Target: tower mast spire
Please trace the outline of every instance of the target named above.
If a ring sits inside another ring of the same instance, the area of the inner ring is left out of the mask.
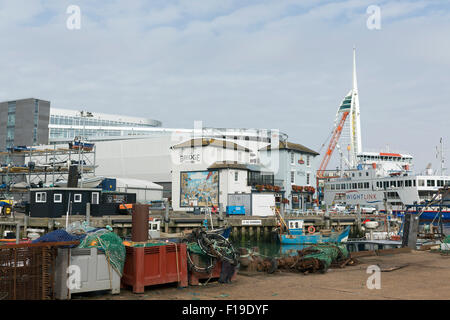
[[[353,80],[352,86],[353,90],[356,90],[357,92],[357,84],[356,67],[356,49],[354,45],[353,50],[353,73],[352,82]]]

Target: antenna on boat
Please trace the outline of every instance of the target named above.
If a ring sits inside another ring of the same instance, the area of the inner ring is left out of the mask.
[[[446,169],[444,165],[445,160],[444,153],[443,140],[441,136],[440,141],[440,148],[438,149],[437,145],[436,148],[436,158],[440,157],[440,175],[444,175],[444,172]]]

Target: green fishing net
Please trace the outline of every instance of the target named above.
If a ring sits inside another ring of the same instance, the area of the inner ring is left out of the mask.
[[[349,253],[345,245],[340,245],[320,244],[307,249],[314,249],[316,252],[308,254],[302,257],[303,259],[314,258],[319,260],[324,264],[324,269],[328,269],[333,262],[339,261],[348,258]]]
[[[97,231],[87,234],[80,244],[78,248],[96,248],[104,251],[111,266],[117,271],[120,276],[122,276],[123,269],[125,261],[125,247],[122,242],[122,239],[113,232],[105,229],[102,229]]]

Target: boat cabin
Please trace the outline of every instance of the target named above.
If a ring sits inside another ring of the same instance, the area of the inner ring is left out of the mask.
[[[150,218],[149,221],[149,239],[157,239],[161,237],[160,230],[161,220],[156,218]]]
[[[287,220],[287,223],[289,231],[292,234],[303,234],[303,227],[304,221],[300,219],[296,219],[294,220]]]

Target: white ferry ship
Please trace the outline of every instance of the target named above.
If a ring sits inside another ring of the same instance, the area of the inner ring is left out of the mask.
[[[411,205],[421,205],[433,199],[440,189],[448,188],[450,184],[450,176],[441,175],[444,169],[443,148],[441,138],[441,174],[436,176],[429,167],[425,175],[414,175],[411,170],[413,159],[412,155],[387,152],[363,152],[361,140],[360,110],[356,71],[356,56],[354,48],[353,55],[353,67],[352,88],[342,101],[337,110],[334,127],[329,144],[317,172],[317,186],[319,199],[323,198],[324,203],[329,206],[335,205],[356,206],[373,208],[379,212],[403,213]],[[442,210],[444,219],[450,220],[450,199],[445,198],[446,207],[435,206],[422,208],[421,218],[425,220],[428,218],[435,219],[437,211]],[[341,163],[340,170],[325,170],[336,147],[339,152]],[[339,145],[346,146],[348,156],[344,155],[347,153]],[[344,162],[347,169],[343,170]],[[442,197],[440,192],[437,197]]]
[[[341,172],[327,172],[330,178],[324,181],[323,191],[325,204],[332,205],[336,204],[374,208],[379,212],[403,213],[407,205],[422,204],[433,199],[440,189],[450,185],[450,176],[438,175],[433,175],[430,169],[426,175],[414,175],[410,170],[412,159],[410,155],[390,153],[363,153],[357,156],[360,162],[355,169]],[[443,210],[444,217],[450,219],[450,210]],[[438,211],[433,207],[426,210],[424,214]]]

